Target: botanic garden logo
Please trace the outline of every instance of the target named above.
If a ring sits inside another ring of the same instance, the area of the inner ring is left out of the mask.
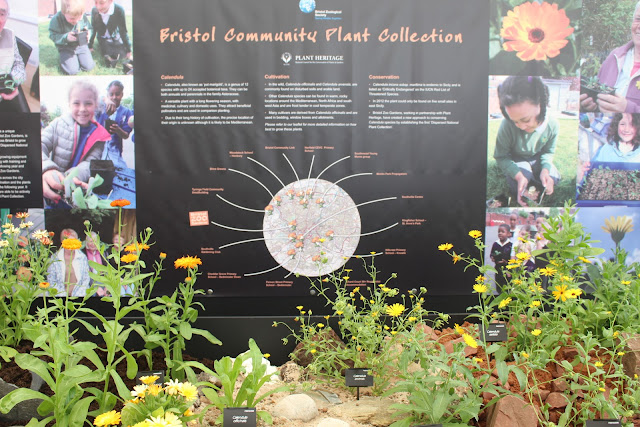
[[[311,13],[315,10],[316,6],[316,4],[315,0],[300,0],[299,5],[300,10],[304,13]]]

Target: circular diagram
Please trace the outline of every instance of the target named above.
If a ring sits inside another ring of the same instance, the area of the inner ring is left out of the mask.
[[[277,193],[266,208],[263,222],[264,238],[267,249],[279,265],[293,273],[313,277],[327,274],[341,267],[355,252],[358,245],[361,232],[361,221],[357,206],[348,194],[336,184],[320,179],[304,179],[288,184]]]

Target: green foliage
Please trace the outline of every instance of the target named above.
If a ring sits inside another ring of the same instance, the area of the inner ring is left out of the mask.
[[[0,317],[0,346],[16,347],[22,340],[23,336],[22,326],[32,320],[31,307],[36,298],[46,292],[39,285],[46,282],[47,270],[52,261],[49,234],[45,231],[40,232],[41,239],[31,237],[33,224],[23,217],[17,227],[10,222],[3,224],[2,233],[6,238],[0,238],[0,258],[2,262],[0,266]],[[21,212],[20,216],[29,215]]]
[[[204,369],[219,379],[222,384],[221,390],[209,383],[205,383],[202,391],[212,404],[222,412],[224,408],[241,407],[252,407],[272,394],[289,389],[289,386],[282,386],[258,395],[261,387],[272,378],[267,372],[267,365],[263,363],[263,355],[254,340],[249,339],[249,351],[233,359],[228,356],[214,362],[214,372]],[[257,411],[257,416],[269,425],[272,421],[271,416],[265,411]],[[251,359],[251,372],[247,373],[243,363]],[[239,388],[234,395],[235,386],[241,375],[245,375]],[[222,421],[223,413],[218,417],[217,424]]]
[[[221,345],[222,343],[207,330],[199,329],[192,326],[196,321],[198,316],[198,307],[202,308],[202,304],[194,301],[194,296],[205,293],[200,289],[195,289],[198,272],[196,267],[188,267],[188,276],[181,282],[171,296],[165,295],[155,298],[153,307],[143,309],[145,325],[137,325],[133,327],[145,342],[145,348],[150,351],[155,348],[159,347],[163,350],[169,376],[183,381],[185,374],[182,368],[183,361],[182,355],[186,347],[186,342],[196,335],[203,337],[212,344]],[[151,294],[155,280],[151,280],[137,288],[136,294],[144,299],[149,298]],[[148,358],[150,362],[150,353],[147,351]]]
[[[482,371],[477,362],[470,363],[463,350],[464,344],[459,343],[451,354],[447,353],[441,345],[429,347],[410,345],[400,354],[399,363],[400,381],[387,391],[385,395],[401,392],[408,393],[408,404],[395,404],[391,407],[397,410],[396,417],[401,419],[393,423],[391,427],[406,427],[417,424],[468,425],[472,419],[477,420],[482,407],[482,391],[499,393],[505,391],[490,382],[490,373]]]
[[[339,336],[343,337],[345,345],[338,345],[330,336],[330,327],[324,323],[312,323],[310,317],[303,316],[313,314],[298,306],[300,314],[296,319],[299,323],[299,330],[295,331],[285,324],[291,331],[291,335],[282,340],[286,344],[290,336],[302,345],[301,351],[314,357],[308,368],[315,374],[325,375],[331,378],[342,378],[344,369],[350,367],[368,367],[374,378],[374,394],[381,394],[387,387],[396,370],[393,366],[397,358],[397,349],[402,342],[416,340],[413,326],[419,323],[426,322],[428,317],[435,314],[423,308],[425,289],[400,296],[399,289],[390,287],[391,280],[398,276],[393,272],[386,280],[380,280],[380,272],[375,265],[375,252],[369,264],[366,259],[362,258],[363,266],[368,278],[366,287],[355,286],[349,287],[349,275],[352,270],[344,268],[323,278],[311,279],[311,287],[326,300],[326,305],[330,307],[334,317],[339,318]],[[447,315],[437,314],[434,325],[438,326],[448,319]],[[274,322],[273,327],[280,325]]]
[[[590,260],[604,251],[591,245],[595,243],[577,220],[575,206],[567,204],[558,216],[550,218],[539,238],[546,240],[546,249],[534,250],[532,255],[536,257],[547,257],[549,265],[529,273],[522,265],[532,256],[524,251],[517,254],[507,267],[509,274],[507,286],[503,286],[499,295],[493,295],[487,274],[493,268],[483,264],[482,259],[449,251],[450,255],[458,257],[466,268],[477,268],[480,273],[473,288],[480,302],[471,309],[484,326],[495,321],[507,322],[510,336],[507,342],[490,344],[485,351],[496,358],[496,372],[500,381],[504,384],[510,371],[514,373],[529,401],[543,406],[538,414],[543,425],[550,425],[551,413],[555,411],[540,400],[538,389],[551,385],[539,382],[535,370],[555,370],[557,374],[555,381],[566,383],[573,392],[566,394],[568,404],[556,425],[579,425],[604,413],[613,418],[632,415],[637,408],[634,393],[628,385],[630,380],[624,372],[622,362],[625,351],[624,332],[638,332],[637,323],[629,319],[637,319],[636,301],[631,293],[637,291],[630,286],[634,279],[624,263],[624,255],[616,261],[623,265],[607,265],[602,268],[603,285],[597,285],[593,300],[584,298],[584,290],[592,286],[588,277],[597,277],[598,270]],[[628,226],[624,218],[618,221],[609,220],[610,228]],[[475,235],[476,247],[482,255],[485,247],[480,237]],[[605,283],[613,289],[604,290]]]

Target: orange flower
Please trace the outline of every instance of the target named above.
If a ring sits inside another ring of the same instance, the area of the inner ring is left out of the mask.
[[[124,199],[115,199],[117,200],[113,200],[110,204],[110,206],[115,207],[123,207],[127,206],[131,204],[128,200]]]
[[[139,252],[142,250],[147,250],[151,247],[150,246],[144,243],[140,243],[136,242],[134,243],[129,245],[124,248],[125,253],[126,252]]]
[[[196,268],[197,265],[201,265],[202,264],[201,259],[197,257],[186,256],[176,260],[174,263],[175,268],[186,268],[184,269],[191,268]]]
[[[22,266],[20,266],[17,270],[16,275],[18,280],[24,281],[25,282],[29,282],[31,279],[33,275],[30,269],[26,267]]]
[[[74,238],[68,238],[62,241],[62,248],[68,250],[76,250],[81,248],[83,243],[79,240]]]
[[[501,37],[505,40],[503,47],[505,51],[517,51],[517,57],[524,61],[537,60],[544,60],[558,56],[562,48],[566,46],[568,42],[566,38],[574,32],[574,28],[570,26],[570,21],[563,9],[559,10],[557,4],[530,2],[526,2],[509,11],[502,21]]]
[[[135,262],[138,258],[138,256],[134,254],[129,253],[127,254],[126,254],[121,257],[121,261],[127,263]]]

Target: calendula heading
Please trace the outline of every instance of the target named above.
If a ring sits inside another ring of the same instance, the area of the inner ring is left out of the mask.
[[[319,34],[317,30],[308,31],[303,27],[299,29],[295,28],[289,31],[265,32],[252,32],[240,31],[232,27],[226,31],[223,37],[224,42],[266,43],[275,42],[317,42]],[[443,29],[433,28],[431,32],[416,32],[411,30],[409,26],[402,26],[398,29],[385,28],[379,32],[377,38],[378,42],[439,43],[456,43],[461,44],[463,40],[462,33],[445,33]],[[165,28],[160,29],[160,43],[185,43],[216,42],[216,26],[212,26],[210,30],[202,31],[197,27],[192,30]],[[367,27],[359,31],[347,31],[341,26],[329,28],[319,33],[328,42],[368,42],[372,35]]]

